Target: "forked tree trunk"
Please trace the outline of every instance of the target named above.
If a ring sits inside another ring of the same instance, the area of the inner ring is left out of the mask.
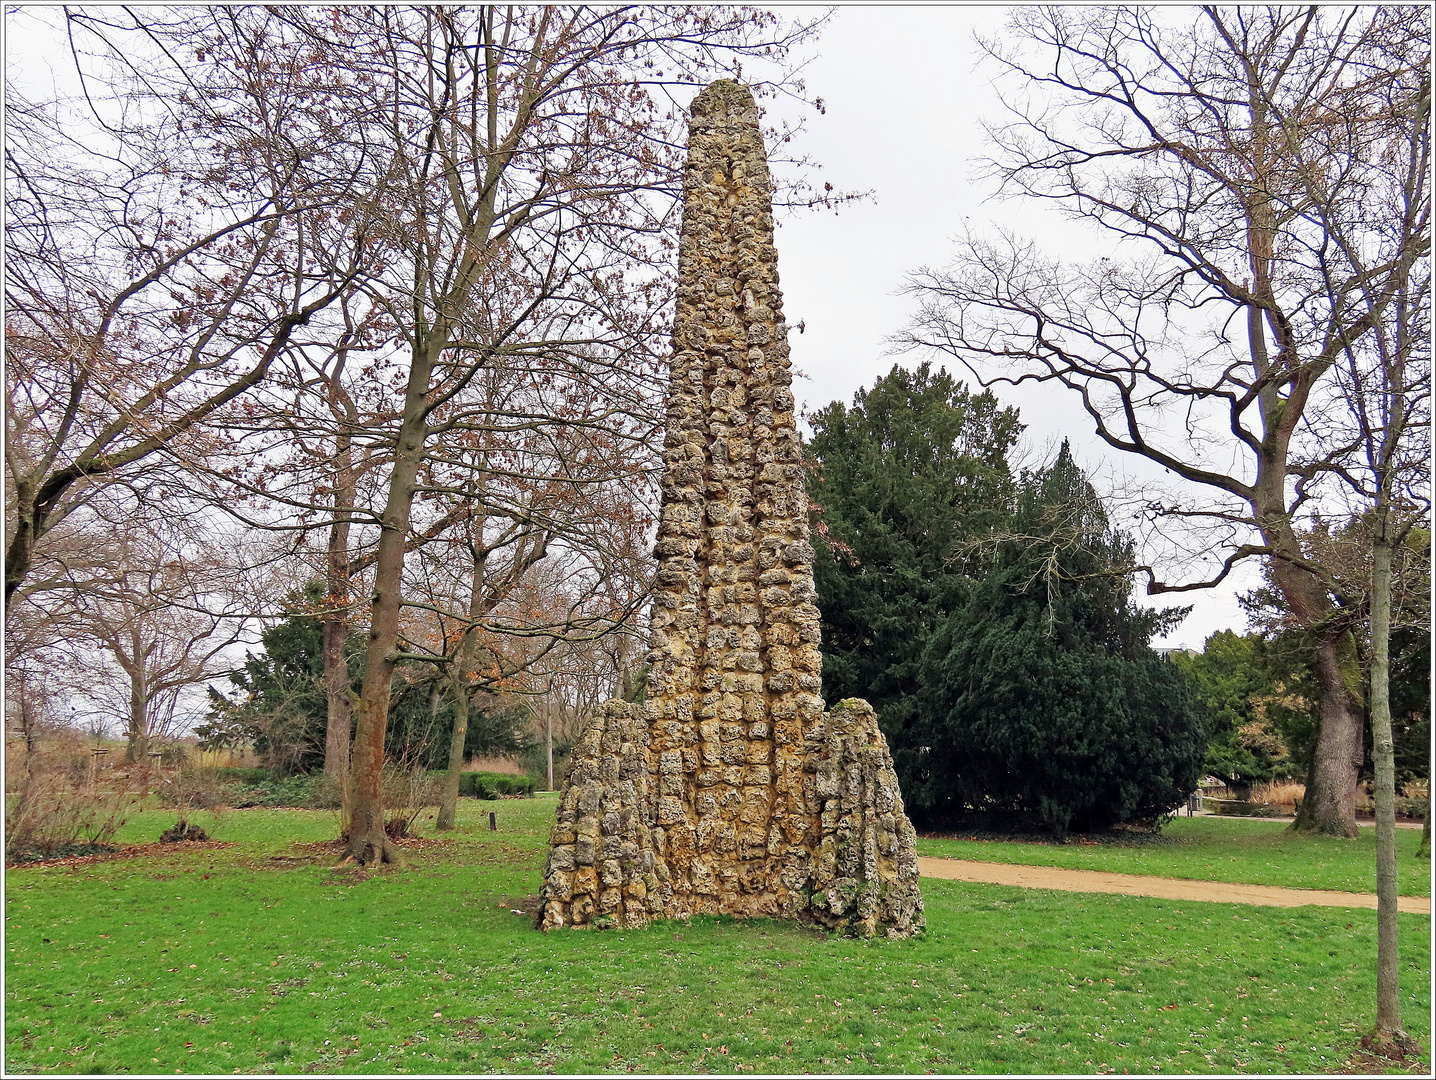
[[[1289,447],[1320,371],[1301,360],[1289,323],[1280,317],[1275,285],[1280,214],[1272,198],[1259,196],[1248,202],[1246,223],[1252,302],[1246,305],[1248,341],[1252,370],[1258,384],[1257,405],[1262,424],[1261,444],[1256,457],[1257,473],[1249,498],[1265,542],[1272,552],[1268,566],[1288,609],[1301,625],[1319,633],[1314,669],[1320,690],[1320,723],[1306,791],[1294,828],[1355,838],[1355,792],[1362,755],[1362,714],[1359,701],[1360,671],[1345,669],[1343,653],[1351,644],[1349,633],[1321,633],[1336,613],[1327,588],[1301,564],[1304,551],[1292,528],[1287,498]],[[1251,166],[1258,179],[1266,180],[1286,152],[1278,120],[1271,115],[1258,67],[1247,66],[1248,103],[1250,110]],[[1298,372],[1282,398],[1277,381],[1283,372]]]

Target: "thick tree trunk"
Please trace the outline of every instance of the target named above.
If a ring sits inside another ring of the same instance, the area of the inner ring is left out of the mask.
[[[1361,670],[1350,630],[1329,625],[1336,612],[1327,592],[1315,576],[1298,564],[1302,551],[1283,512],[1268,518],[1269,524],[1263,531],[1267,544],[1279,553],[1271,559],[1271,574],[1290,612],[1300,625],[1313,629],[1317,639],[1314,657],[1314,672],[1319,690],[1319,726],[1304,798],[1292,829],[1353,838],[1359,834],[1355,819],[1355,799],[1363,753],[1363,707],[1361,699]]]
[[[426,338],[415,343],[385,510],[382,517],[363,682],[351,760],[346,859],[364,866],[402,862],[398,849],[385,834],[382,783],[385,738],[393,674],[398,656],[403,561],[413,496],[427,432],[427,393],[434,360],[443,343]]]
[[[1359,686],[1359,672],[1354,643],[1348,631],[1338,637],[1319,641],[1316,651],[1315,674],[1321,694],[1319,705],[1320,724],[1304,796],[1293,829],[1353,838],[1358,835],[1355,813],[1355,801],[1364,746],[1363,741],[1362,706],[1354,688]]]

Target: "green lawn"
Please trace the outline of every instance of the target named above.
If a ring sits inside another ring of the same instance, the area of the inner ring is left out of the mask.
[[[290,844],[333,837],[334,814],[252,810],[226,814],[211,832],[239,847],[85,866],[11,870],[6,879],[6,1071],[257,1072],[1082,1072],[1309,1072],[1339,1068],[1374,1015],[1375,918],[1366,909],[1270,909],[924,881],[929,931],[917,940],[859,942],[779,923],[703,919],[629,932],[534,932],[529,918],[511,912],[536,891],[553,799],[465,803],[455,839],[414,854],[410,870],[332,870],[333,856]],[[1414,1035],[1429,1044],[1429,918],[1402,915],[1403,1018]],[[127,841],[152,838],[170,815],[150,812],[131,821]],[[487,831],[488,811],[498,813],[499,832]]]
[[[924,837],[918,841],[919,855],[1240,883],[1375,893],[1375,829],[1363,828],[1357,840],[1293,834],[1283,823],[1253,819],[1182,817],[1165,826],[1160,837],[1139,839],[1129,844],[1084,842],[1075,836],[1067,843],[1021,843],[998,840]],[[1416,857],[1421,833],[1417,829],[1397,829],[1401,895],[1431,896],[1431,859]]]

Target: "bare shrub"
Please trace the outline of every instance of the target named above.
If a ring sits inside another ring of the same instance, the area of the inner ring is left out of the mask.
[[[392,839],[408,837],[414,822],[425,810],[438,807],[442,794],[442,784],[440,779],[431,775],[419,765],[385,765],[383,776],[383,805],[390,808],[384,826],[386,835]]]
[[[238,785],[221,779],[217,770],[187,763],[175,771],[159,778],[157,793],[162,804],[177,811],[177,822],[173,828],[165,832],[161,839],[208,839],[203,831],[191,825],[191,817],[200,812],[206,813],[211,820],[211,829],[215,828],[224,813],[234,801]]]
[[[504,773],[519,776],[525,774],[525,770],[515,761],[506,757],[480,756],[469,756],[464,763],[462,771],[467,772],[485,772]]]
[[[12,745],[5,758],[5,853],[7,861],[28,855],[50,856],[81,845],[101,845],[111,840],[144,793],[126,772],[94,766],[89,749],[79,732],[58,727],[26,742]]]

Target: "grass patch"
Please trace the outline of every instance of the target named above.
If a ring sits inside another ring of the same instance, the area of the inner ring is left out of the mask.
[[[1332,1070],[1347,1061],[1374,1014],[1375,914],[1367,910],[1259,908],[924,881],[930,931],[917,941],[860,943],[776,922],[698,919],[630,932],[534,932],[531,914],[513,914],[536,892],[554,797],[460,806],[460,829],[412,853],[411,870],[332,870],[334,856],[317,843],[336,834],[333,813],[265,810],[223,814],[211,834],[237,847],[79,866],[10,870],[6,885],[6,1071],[447,1073],[452,1072],[1122,1072],[1303,1072]],[[1429,919],[1402,915],[1403,1017],[1412,1033],[1429,1045]],[[132,818],[124,842],[153,839],[169,812],[157,811],[154,823]],[[488,810],[498,814],[499,832],[488,832]]]
[[[1004,863],[1139,874],[1199,880],[1375,893],[1375,830],[1363,828],[1357,840],[1294,834],[1282,823],[1256,820],[1195,817],[1179,818],[1165,826],[1160,836],[1134,834],[1129,841],[1105,837],[1101,843],[1076,837],[1066,845],[1030,839],[1015,841],[965,836],[919,838],[919,855]],[[1416,857],[1420,830],[1397,829],[1399,893],[1414,896],[1431,896],[1431,859]]]

